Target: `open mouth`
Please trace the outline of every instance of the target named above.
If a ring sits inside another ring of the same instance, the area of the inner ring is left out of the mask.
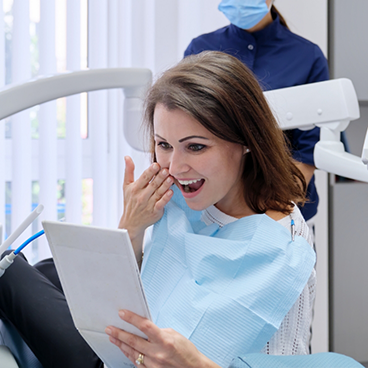
[[[191,193],[195,192],[200,189],[204,182],[204,179],[198,179],[196,180],[178,180],[178,181],[181,186],[183,191],[187,193]]]

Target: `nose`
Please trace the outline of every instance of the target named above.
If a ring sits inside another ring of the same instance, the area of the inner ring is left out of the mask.
[[[186,155],[183,153],[179,151],[173,151],[171,157],[170,156],[169,171],[170,175],[174,176],[175,177],[179,177],[181,174],[186,173],[190,170],[190,166],[188,162],[187,163]]]

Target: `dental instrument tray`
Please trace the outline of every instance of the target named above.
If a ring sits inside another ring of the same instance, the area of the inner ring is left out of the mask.
[[[134,368],[134,364],[126,358],[119,348],[110,342],[108,336],[104,331],[107,326],[112,325],[145,338],[148,338],[142,332],[119,318],[118,313],[120,309],[130,310],[146,318],[151,319],[142,284],[138,267],[127,230],[119,230],[47,221],[43,221],[42,224],[46,234],[56,267],[75,326],[86,341],[105,364],[108,368],[125,367]]]

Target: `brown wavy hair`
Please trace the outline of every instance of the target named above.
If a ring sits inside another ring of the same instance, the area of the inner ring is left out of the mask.
[[[271,13],[275,14],[275,15],[277,14],[279,16],[280,24],[287,28],[288,30],[289,28],[285,19],[279,11],[275,6],[276,5],[272,5],[271,9]]]
[[[295,165],[285,141],[283,133],[279,127],[266,101],[262,91],[252,72],[242,63],[234,57],[221,52],[209,51],[187,57],[173,67],[164,72],[149,90],[145,102],[145,122],[151,141],[151,153],[155,162],[153,134],[154,111],[157,104],[162,104],[169,110],[180,109],[195,119],[213,134],[221,139],[248,147],[251,151],[245,157],[242,177],[244,188],[244,200],[255,213],[263,213],[269,210],[276,210],[289,214],[295,203],[305,203],[306,182],[301,172]]]

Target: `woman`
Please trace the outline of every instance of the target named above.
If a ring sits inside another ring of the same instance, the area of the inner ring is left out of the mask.
[[[234,57],[222,53],[212,52],[190,57],[164,73],[150,90],[146,102],[146,116],[152,143],[153,163],[138,179],[134,181],[134,163],[127,157],[124,184],[124,212],[119,226],[127,228],[139,263],[142,257],[142,243],[145,230],[154,223],[151,239],[146,243],[142,271],[142,279],[153,322],[140,319],[127,312],[124,318],[141,328],[149,338],[148,342],[127,335],[111,326],[106,331],[133,362],[138,361],[148,367],[186,366],[183,359],[195,366],[229,366],[233,358],[251,352],[290,354],[308,354],[309,325],[314,294],[315,276],[314,269],[315,255],[310,245],[308,229],[295,203],[304,202],[305,179],[294,164],[288,152],[281,132],[264,98],[262,91],[250,71]],[[15,327],[44,367],[102,367],[102,363],[75,329],[55,268],[31,266],[20,256],[0,279],[0,317]]]
[[[110,326],[106,330],[112,340],[133,362],[144,363],[146,367],[197,366],[228,366],[233,358],[241,354],[260,351],[270,354],[309,354],[309,330],[315,288],[314,254],[307,225],[295,203],[304,203],[305,179],[291,158],[280,130],[252,73],[236,58],[220,52],[209,52],[186,58],[161,76],[150,90],[147,97],[145,118],[152,143],[153,164],[135,182],[134,177],[134,164],[130,158],[126,158],[124,189],[125,208],[119,226],[128,230],[139,263],[141,259],[143,235],[148,226],[154,224],[151,240],[146,244],[142,270],[142,278],[151,312],[153,323],[125,311],[124,319],[136,325],[150,338],[148,342]]]
[[[329,79],[327,60],[318,46],[290,31],[284,19],[273,4],[274,0],[222,0],[219,5],[219,9],[229,20],[231,24],[208,34],[203,34],[192,40],[185,51],[184,57],[204,51],[221,51],[236,57],[252,70],[264,90],[270,90],[318,82]],[[319,128],[305,131],[295,129],[286,131],[287,136],[291,143],[294,157],[298,162],[298,167],[304,175],[308,186],[307,196],[308,202],[300,208],[305,220],[309,220],[317,213],[318,197],[314,182],[314,168],[313,149],[319,138]]]

